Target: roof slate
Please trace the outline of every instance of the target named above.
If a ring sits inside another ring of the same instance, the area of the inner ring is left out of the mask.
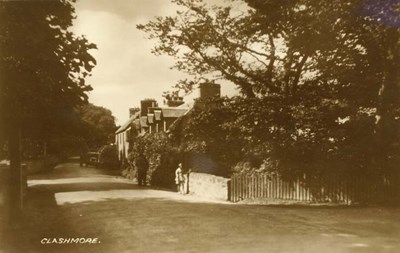
[[[186,114],[193,107],[193,103],[187,103],[189,104],[184,104],[178,107],[166,107],[162,108],[158,107],[153,107],[149,108],[149,113],[145,116],[140,116],[140,111],[136,113],[116,131],[116,134],[126,131],[132,124],[138,131],[142,127],[148,127],[148,124],[152,124],[156,121],[160,121],[162,117],[165,118],[178,118]]]
[[[116,134],[123,132],[128,129],[135,120],[140,114],[140,112],[137,112],[129,118],[128,121],[125,122],[116,132]]]
[[[174,108],[162,108],[162,116],[165,118],[177,118],[184,115],[188,110],[189,109],[185,109],[173,107]]]

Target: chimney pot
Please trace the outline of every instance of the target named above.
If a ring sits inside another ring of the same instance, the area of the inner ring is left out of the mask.
[[[129,117],[132,117],[135,113],[140,111],[140,108],[136,107],[132,108],[129,108]]]

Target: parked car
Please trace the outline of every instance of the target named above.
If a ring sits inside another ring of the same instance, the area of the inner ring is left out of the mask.
[[[93,166],[98,167],[100,162],[100,154],[99,152],[95,152],[91,151],[93,152],[88,152],[83,155],[81,155],[80,160],[80,166]]]

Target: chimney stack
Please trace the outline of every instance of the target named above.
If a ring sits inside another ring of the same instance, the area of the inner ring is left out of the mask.
[[[149,108],[152,107],[157,107],[158,105],[155,99],[145,99],[141,101],[141,107],[140,112],[141,110],[141,116],[147,116]]]
[[[203,83],[199,84],[200,97],[198,98],[203,99],[215,97],[220,97],[221,95],[221,87],[219,84],[213,83]]]
[[[183,104],[184,104],[183,97],[179,96],[176,94],[169,95],[169,94],[165,96],[165,99],[164,104],[165,104],[169,107],[177,107]]]
[[[140,108],[136,107],[134,108],[129,108],[129,119],[131,117],[136,113],[140,111]]]

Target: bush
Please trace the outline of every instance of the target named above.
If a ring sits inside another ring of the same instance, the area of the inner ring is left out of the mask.
[[[118,151],[115,145],[106,145],[108,146],[104,146],[100,151],[100,163],[102,168],[111,169],[119,169],[119,162],[118,155]]]
[[[133,144],[132,149],[128,157],[128,162],[132,165],[134,165],[136,160],[141,153],[144,154],[149,163],[149,168],[147,174],[147,182],[153,185],[170,188],[174,186],[174,177],[175,170],[179,161],[180,152],[172,146],[168,139],[167,133],[162,132],[144,135],[146,136],[133,138]],[[129,172],[125,173],[129,175]],[[130,172],[132,173],[137,174],[134,172]]]

